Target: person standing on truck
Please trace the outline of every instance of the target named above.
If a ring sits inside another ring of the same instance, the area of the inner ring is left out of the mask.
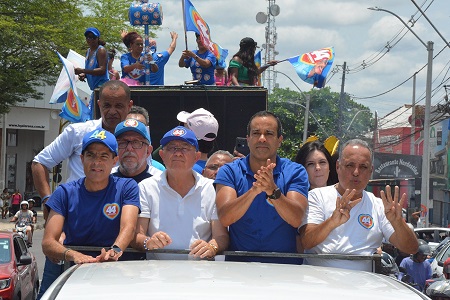
[[[418,243],[414,234],[406,224],[402,216],[402,208],[406,197],[405,193],[400,197],[399,188],[395,186],[395,192],[393,197],[390,186],[386,186],[386,192],[381,191],[381,199],[376,197],[371,193],[365,191],[373,170],[373,153],[367,142],[357,139],[346,141],[339,153],[339,159],[336,165],[338,180],[337,184],[311,190],[308,195],[308,208],[307,217],[302,221],[302,226],[306,226],[302,238],[302,244],[306,253],[321,254],[339,254],[372,255],[382,243],[383,238],[402,251],[411,254],[417,252]],[[308,264],[357,270],[372,271],[372,260],[341,260],[331,259],[309,258],[305,260]]]
[[[85,134],[95,129],[104,129],[113,133],[117,125],[125,119],[133,103],[131,96],[129,87],[123,82],[116,80],[106,82],[101,88],[100,86],[98,104],[100,112],[101,118],[97,120],[92,120],[82,123],[69,124],[60,135],[49,145],[44,148],[34,159],[32,163],[32,172],[34,184],[42,200],[42,205],[48,200],[51,194],[50,186],[48,181],[49,175],[49,170],[64,160],[68,159],[68,182],[76,180],[84,176],[84,171],[81,159],[82,142]],[[46,258],[44,273],[38,297],[39,298],[57,277],[60,271],[63,266],[56,264]],[[44,219],[47,220],[48,212],[44,204]],[[47,270],[53,268],[53,272]]]
[[[309,187],[307,174],[304,167],[285,158],[281,158],[276,154],[283,140],[281,123],[277,116],[267,111],[260,111],[252,116],[247,127],[247,140],[250,151],[249,155],[224,165],[220,168],[215,180],[216,188],[216,202],[219,219],[223,226],[229,226],[231,251],[246,251],[295,253],[297,249],[296,243],[297,229],[300,225],[307,208],[307,195]],[[301,264],[303,259],[294,258],[240,257],[227,256],[225,260],[267,262]]]
[[[195,32],[198,50],[184,50],[179,60],[179,68],[190,68],[192,73],[192,80],[198,80],[197,84],[204,85],[215,85],[215,80],[214,73],[216,65],[217,60],[215,56],[203,43],[199,34]]]
[[[153,39],[149,39],[150,50],[151,54],[152,52],[153,59],[158,67],[158,71],[150,73],[150,85],[164,85],[164,68],[170,57],[176,48],[176,42],[179,35],[175,32],[170,32],[171,38],[171,42],[167,50],[161,52],[157,52],[157,42]]]

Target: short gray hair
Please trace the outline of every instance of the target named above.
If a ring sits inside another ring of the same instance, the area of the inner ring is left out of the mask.
[[[220,155],[218,154],[224,155],[230,157],[233,161],[234,157],[230,152],[229,152],[225,150],[218,150],[212,154],[208,159],[206,163],[207,166],[212,156],[213,157],[215,155]]]
[[[339,161],[342,157],[342,154],[344,149],[348,146],[360,146],[369,150],[370,154],[370,161],[373,162],[373,150],[372,150],[367,142],[360,139],[353,139],[348,141],[343,144],[339,151]]]

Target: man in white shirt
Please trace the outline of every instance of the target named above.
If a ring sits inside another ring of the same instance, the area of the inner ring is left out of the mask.
[[[417,252],[418,246],[417,239],[402,218],[402,206],[407,197],[404,193],[399,200],[399,189],[395,186],[394,198],[388,185],[385,192],[381,191],[381,199],[376,197],[371,193],[364,191],[372,174],[373,166],[373,153],[366,142],[355,138],[345,143],[341,149],[336,167],[339,181],[336,185],[313,189],[309,192],[308,199],[309,204],[306,217],[301,224],[305,226],[302,244],[306,253],[372,255],[381,244],[384,238],[403,252],[411,254]],[[359,270],[372,271],[372,261],[348,261],[329,259],[313,259],[307,258],[306,263],[310,264]]]

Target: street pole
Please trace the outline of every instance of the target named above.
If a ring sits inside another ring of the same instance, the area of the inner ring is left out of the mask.
[[[430,126],[431,100],[432,78],[433,49],[433,41],[428,41],[427,45],[423,41],[398,15],[388,10],[376,7],[372,7],[367,9],[378,11],[383,11],[388,13],[394,16],[401,21],[404,26],[424,45],[427,50],[428,55],[427,70],[426,90],[425,107],[425,112],[423,130],[423,142],[422,169],[421,192],[421,203],[424,207],[428,209],[429,205],[429,190],[430,172],[429,174],[430,166],[430,155],[429,151],[430,133]],[[429,223],[429,216],[426,216],[425,221],[425,227],[428,227]]]
[[[433,48],[433,42],[428,41],[427,45],[428,57],[427,73],[426,90],[426,97],[424,123],[424,135],[423,156],[422,173],[421,204],[426,206],[426,208],[430,207],[429,203],[429,199],[430,165],[430,153],[429,149],[430,139],[431,99],[432,79]],[[429,216],[427,215],[425,219],[425,227],[429,227]]]
[[[309,119],[310,101],[310,94],[306,94],[305,96],[306,100],[305,114],[304,125],[303,139],[302,143],[304,144],[308,136],[308,127]]]
[[[410,155],[414,155],[415,153],[415,126],[416,118],[415,120],[416,113],[415,109],[416,103],[415,104],[416,94],[416,76],[417,72],[416,72],[413,77],[413,87],[412,102],[412,106],[411,125],[410,151]]]

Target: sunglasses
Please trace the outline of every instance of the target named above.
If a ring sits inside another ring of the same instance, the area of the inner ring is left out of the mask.
[[[86,39],[90,40],[94,40],[98,38],[95,36],[89,35],[85,37],[87,38]]]

